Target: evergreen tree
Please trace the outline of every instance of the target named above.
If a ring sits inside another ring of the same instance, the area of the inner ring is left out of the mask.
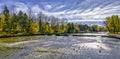
[[[11,28],[12,22],[10,21],[12,21],[9,11],[7,7],[5,7],[3,13],[2,12],[1,23],[1,27],[2,27],[1,31],[8,33],[11,33]],[[3,29],[4,29],[4,30],[3,31]]]

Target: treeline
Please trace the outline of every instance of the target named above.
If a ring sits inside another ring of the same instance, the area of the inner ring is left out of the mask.
[[[66,18],[64,18],[60,19],[53,16],[48,16],[44,15],[41,11],[37,16],[38,17],[34,17],[33,13],[30,11],[27,13],[25,13],[21,11],[17,12],[19,13],[10,12],[8,8],[6,6],[3,11],[0,15],[0,36],[9,36],[20,35],[24,35],[39,34],[56,34],[67,33],[71,33],[86,32],[93,32],[106,31],[106,28],[105,27],[101,27],[97,25],[87,26],[89,25],[81,25],[83,24],[77,25],[73,23],[68,23]]]
[[[32,34],[53,34],[68,33],[79,32],[80,30],[78,26],[72,23],[67,23],[67,19],[63,18],[64,19],[55,18],[57,17],[49,16],[49,17],[40,12],[37,16],[39,17],[34,17],[32,16],[33,14],[29,12],[28,14],[24,13],[21,11],[18,13],[10,13],[10,12],[6,6],[3,11],[0,16],[1,16],[0,19],[0,36],[4,35],[3,36],[9,35],[8,36],[12,35],[11,36],[15,34],[21,35],[25,34],[23,35]]]
[[[119,34],[120,32],[120,17],[117,15],[113,15],[111,16],[106,18],[106,19],[104,23],[107,29],[110,33]]]
[[[86,24],[82,25],[84,24],[82,24],[78,25],[78,26],[80,30],[80,32],[106,32],[107,31],[106,27],[100,26],[99,26],[96,24],[95,24],[91,26],[89,26]]]

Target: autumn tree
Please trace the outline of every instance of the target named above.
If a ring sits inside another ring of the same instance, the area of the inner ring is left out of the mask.
[[[51,34],[55,33],[53,34],[69,33],[78,32],[80,31],[78,25],[77,25],[73,23],[67,23],[66,19],[65,18],[61,19],[58,18],[53,16],[47,16],[45,15],[41,12],[35,17],[32,16],[33,13],[31,13],[33,11],[30,11],[30,13],[19,11],[18,13],[10,13],[10,12],[7,7],[5,7],[1,15],[0,20],[0,33],[4,33],[12,35],[10,34],[21,34],[19,35],[28,34]]]
[[[11,29],[12,21],[11,23],[12,20],[8,9],[5,5],[5,7],[2,14],[1,19],[1,28],[2,26],[1,31],[8,33],[11,33]]]
[[[39,32],[39,24],[34,22],[33,21],[30,25],[29,32],[32,34],[38,34]]]
[[[107,28],[110,33],[116,33],[120,32],[120,17],[119,19],[118,15],[112,15],[111,17],[107,17],[104,23],[105,23],[106,28]]]

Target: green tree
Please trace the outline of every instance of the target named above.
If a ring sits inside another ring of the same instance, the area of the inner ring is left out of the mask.
[[[100,29],[98,25],[92,25],[93,31],[95,32],[99,32]]]
[[[20,29],[19,18],[17,14],[16,16],[15,12],[12,17],[12,29],[11,30],[13,34],[15,34],[19,33]]]
[[[67,30],[68,33],[79,32],[80,30],[78,26],[72,23],[68,23],[67,26],[68,27]]]
[[[111,17],[107,17],[104,23],[105,23],[106,27],[110,33],[116,33],[120,32],[120,17],[119,19],[118,15],[112,15]]]
[[[105,32],[108,30],[104,27],[102,27],[101,26],[100,31]]]
[[[22,12],[21,10],[18,15],[19,19],[20,31],[24,33],[28,33],[29,31],[31,21],[27,14]]]

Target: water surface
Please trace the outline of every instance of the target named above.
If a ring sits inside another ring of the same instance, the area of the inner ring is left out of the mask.
[[[52,35],[54,36],[50,36],[44,35],[46,36],[33,36],[28,38],[24,37],[18,37],[16,38],[20,39],[23,41],[15,42],[10,42],[12,43],[5,42],[1,42],[0,45],[0,59],[119,59],[120,57],[120,41],[119,39],[103,37],[99,36],[90,36],[92,37],[84,36],[56,36]],[[18,40],[15,38],[11,39],[14,40]],[[96,35],[94,34],[90,34],[89,32],[89,35]],[[5,41],[7,39],[5,38],[4,38]],[[22,39],[27,39],[25,40]],[[1,39],[3,40],[3,38]]]

